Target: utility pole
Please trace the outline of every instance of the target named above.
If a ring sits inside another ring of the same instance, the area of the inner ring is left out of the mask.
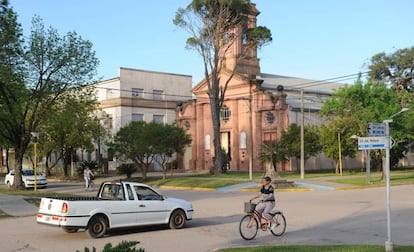
[[[301,137],[301,146],[300,165],[300,169],[301,179],[304,179],[304,168],[305,164],[304,157],[305,153],[304,155],[304,91],[302,88],[300,93],[301,95],[301,133],[300,131]]]
[[[252,116],[252,82],[250,82],[250,89],[248,101],[249,107],[249,139],[248,144],[249,168],[249,180],[253,180],[253,134],[252,123],[253,125]]]

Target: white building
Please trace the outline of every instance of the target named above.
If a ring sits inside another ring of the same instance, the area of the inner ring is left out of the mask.
[[[121,67],[119,71],[119,77],[114,78],[102,81],[94,84],[97,94],[99,105],[105,115],[104,123],[106,128],[114,135],[118,132],[120,128],[126,125],[132,121],[144,121],[149,122],[153,121],[161,123],[170,124],[175,123],[177,106],[181,101],[191,99],[192,76],[135,69]],[[108,150],[103,141],[96,146],[96,161],[100,157],[105,159],[108,158]],[[113,162],[109,162],[109,169],[115,169],[116,164]]]
[[[175,110],[179,101],[191,99],[192,77],[188,75],[184,75],[141,70],[120,67],[119,77],[106,80],[93,84],[96,87],[98,100],[101,109],[107,114],[108,118],[106,125],[114,134],[122,127],[133,121],[144,121],[149,122],[154,121],[169,124],[174,123],[176,117]]]

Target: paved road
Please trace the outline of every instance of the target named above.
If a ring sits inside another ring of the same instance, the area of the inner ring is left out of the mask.
[[[286,216],[288,225],[286,234],[281,237],[274,237],[269,233],[259,232],[258,236],[252,241],[243,241],[238,232],[238,223],[243,214],[243,204],[253,193],[249,192],[227,191],[199,191],[160,189],[166,195],[188,199],[192,201],[196,211],[193,220],[189,222],[186,228],[179,230],[172,230],[164,228],[136,229],[113,233],[101,239],[90,239],[85,231],[72,234],[68,234],[57,228],[36,224],[34,215],[24,217],[0,219],[0,237],[1,251],[71,251],[82,250],[86,246],[90,248],[94,246],[100,251],[106,243],[116,244],[124,240],[136,240],[141,242],[141,246],[150,252],[166,251],[195,252],[193,251],[209,252],[219,248],[268,244],[274,245],[293,244],[373,244],[384,245],[387,236],[386,223],[386,198],[385,187],[377,188],[337,191],[330,190],[291,192],[277,192],[278,208],[283,210]],[[414,203],[413,196],[414,184],[403,186],[393,186],[391,191],[392,205],[392,239],[394,244],[409,245],[414,245]],[[73,186],[72,190],[82,190]]]

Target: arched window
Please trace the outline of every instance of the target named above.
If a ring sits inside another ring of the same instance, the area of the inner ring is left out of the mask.
[[[246,133],[247,132],[244,131],[240,132],[240,149],[245,149],[247,148],[246,141]]]
[[[205,136],[205,150],[210,150],[210,136],[211,135],[207,134]]]
[[[229,119],[231,115],[231,111],[230,111],[229,107],[228,107],[225,105],[224,105],[221,110],[220,115],[220,117],[222,121],[227,122]]]

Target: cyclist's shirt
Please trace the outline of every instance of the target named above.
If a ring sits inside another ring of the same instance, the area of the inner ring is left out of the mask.
[[[274,194],[274,190],[273,186],[269,185],[269,187],[267,189],[263,186],[262,185],[261,192],[263,197],[265,198],[270,194],[272,194],[272,197],[266,201],[275,201]]]

